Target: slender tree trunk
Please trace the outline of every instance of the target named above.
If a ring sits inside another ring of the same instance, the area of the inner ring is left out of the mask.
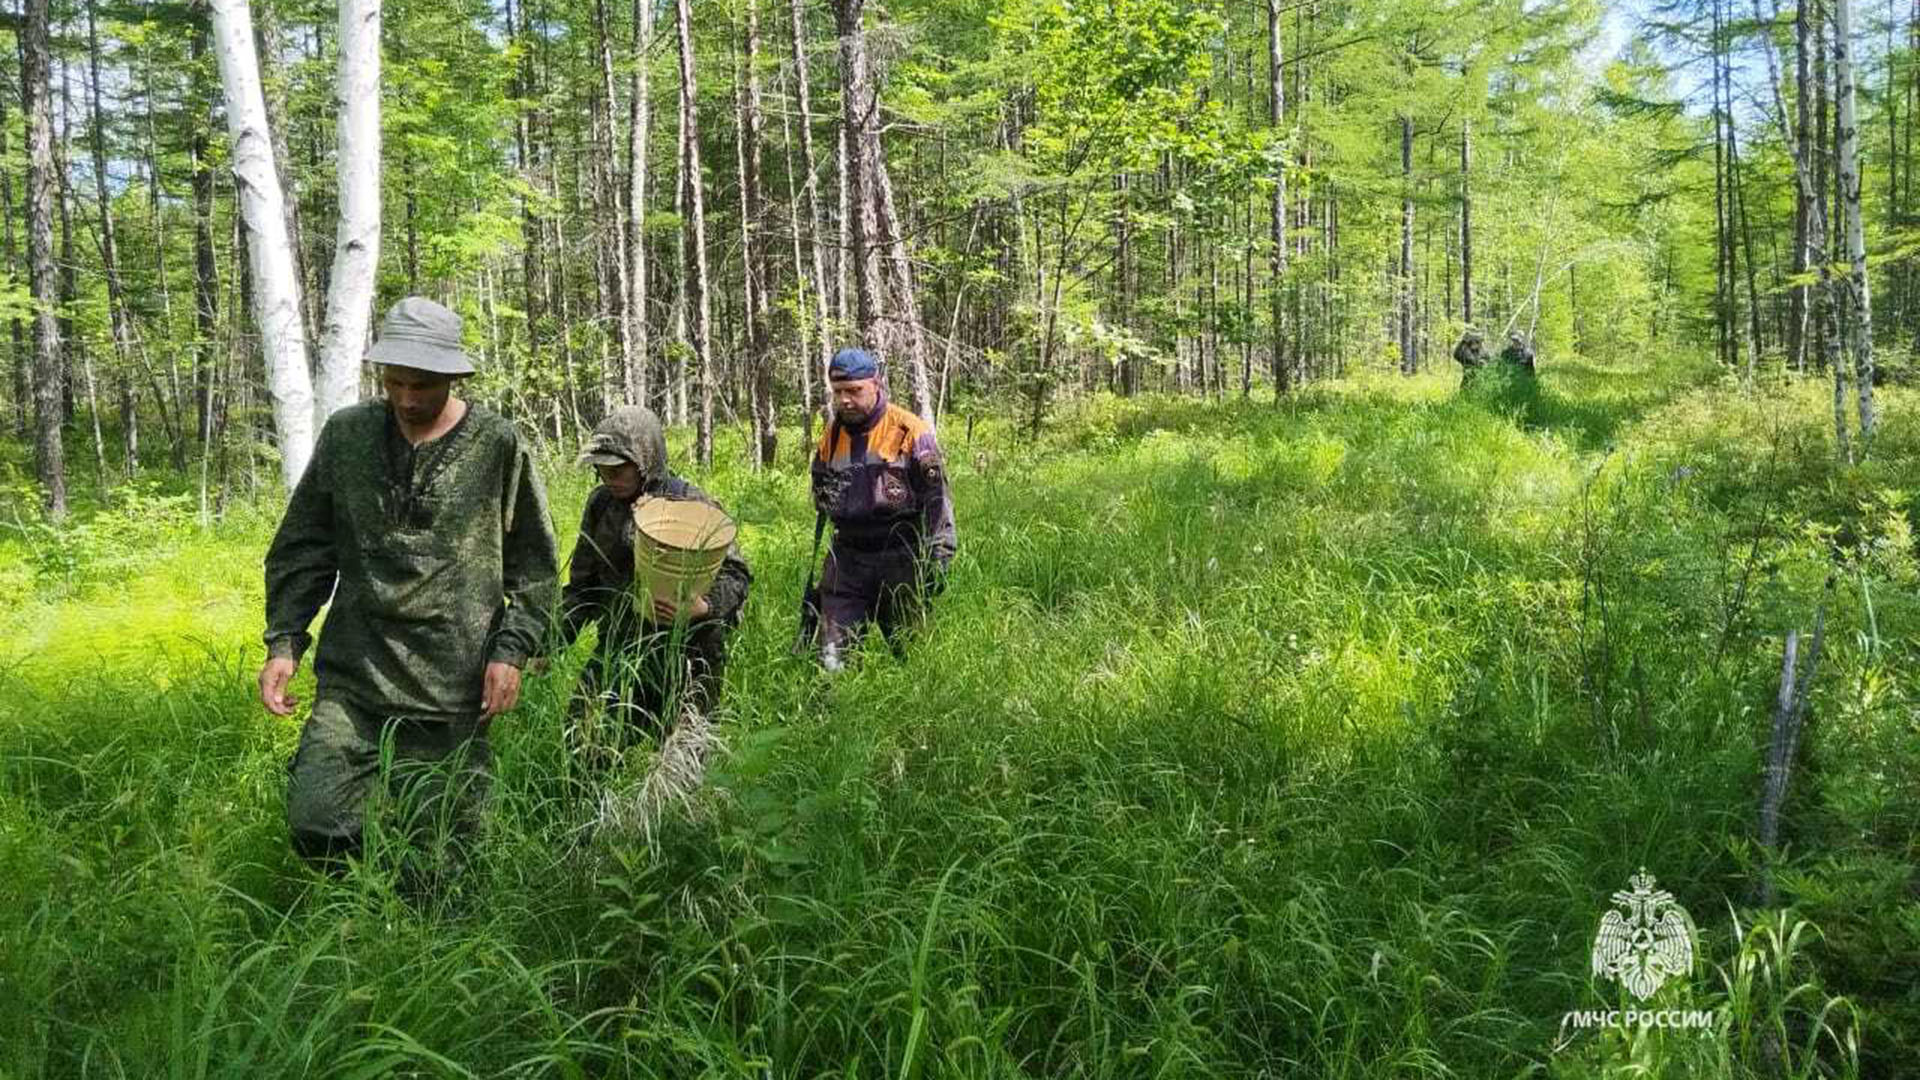
[[[1721,18],[1721,0],[1712,0],[1710,26],[1710,59],[1712,67],[1712,112],[1714,139],[1716,232],[1715,324],[1717,355],[1723,365],[1734,366],[1731,325],[1732,279],[1731,213],[1725,148],[1728,116],[1722,103],[1722,53],[1725,47]]]
[[[30,425],[29,415],[33,392],[30,369],[34,361],[32,352],[26,341],[25,327],[17,315],[8,319],[13,395],[13,426],[15,434],[22,438],[27,437]],[[7,134],[9,127],[4,108],[6,95],[0,92],[0,231],[3,240],[6,269],[17,280],[31,275],[21,273],[15,239],[13,173],[3,165],[9,158]]]
[[[288,175],[293,161],[287,142],[291,128],[286,113],[285,91],[289,82],[282,73],[283,39],[279,27],[281,15],[276,5],[266,4],[255,15],[250,8],[251,0],[247,0],[253,24],[254,67],[261,90],[266,119],[263,129],[269,141],[269,152],[282,196],[284,229],[295,272],[296,296],[301,318],[301,340],[310,347],[322,328],[321,290],[308,284],[318,285],[318,271],[300,221],[299,192]],[[316,43],[305,52],[310,61],[318,50]]]
[[[338,206],[339,214],[316,384],[316,429],[338,410],[358,400],[362,360],[368,336],[379,255],[381,228],[381,125],[380,112],[381,0],[338,0],[339,62],[336,85]]]
[[[857,324],[857,303],[852,299],[853,293],[850,277],[854,254],[852,218],[855,182],[853,175],[852,130],[845,121],[847,110],[843,99],[841,123],[837,125],[836,148],[837,210],[835,219],[836,243],[834,250],[834,307],[837,330],[842,339],[860,334]]]
[[[541,361],[542,324],[546,314],[541,285],[543,228],[534,211],[534,198],[528,193],[540,191],[534,112],[538,105],[521,105],[516,109],[515,124],[516,161],[524,187],[519,196],[521,243],[521,284],[524,300],[526,361],[537,371]],[[504,13],[507,35],[518,42],[521,57],[513,78],[513,95],[522,103],[535,100],[537,93],[534,77],[532,23],[524,0],[518,5],[518,20],[514,0],[506,0]],[[507,368],[513,368],[512,352],[509,348]]]
[[[403,219],[404,242],[404,266],[407,282],[407,295],[418,295],[420,291],[419,279],[418,182],[411,148],[403,143],[401,173],[404,186]]]
[[[100,82],[100,53],[95,0],[88,0],[85,12],[88,41],[90,137],[98,219],[101,264],[108,294],[109,321],[120,377],[120,415],[125,470],[129,476],[137,472],[139,455],[137,413],[133,391],[133,373],[136,365],[134,335],[120,274],[116,228],[106,174],[107,164]]]
[[[1915,164],[1913,158],[1913,138],[1916,116],[1920,111],[1920,0],[1915,0],[1908,14],[1907,67],[1903,90],[1906,102],[1906,112],[1898,154],[1906,161],[1901,176],[1899,203],[1903,210],[1902,226],[1910,225],[1913,219]],[[1920,296],[1915,295],[1920,286],[1920,276],[1909,263],[1898,270],[1905,283],[1905,307],[1902,323],[1910,336],[1910,354],[1912,359],[1920,360]]]
[[[629,288],[625,310],[628,351],[624,356],[623,382],[628,402],[642,405],[648,401],[650,348],[647,314],[649,282],[645,221],[648,168],[648,139],[650,123],[649,53],[653,38],[654,0],[633,0],[634,39],[633,64],[627,155],[628,162],[626,220]]]
[[[1810,123],[1811,95],[1810,77],[1811,35],[1809,15],[1812,0],[1797,0],[1795,18],[1795,115],[1793,135],[1799,169],[1803,170],[1811,157],[1811,127]],[[1809,303],[1808,286],[1796,283],[1790,291],[1787,342],[1788,363],[1799,373],[1805,374]],[[1805,183],[1797,183],[1795,188],[1792,272],[1798,280],[1809,268],[1810,226],[1813,196]]]
[[[770,466],[775,461],[778,434],[774,398],[773,358],[768,333],[770,276],[764,233],[765,196],[762,187],[761,97],[758,70],[760,37],[758,0],[744,0],[744,69],[736,84],[739,119],[736,142],[742,206],[742,252],[750,410],[754,433],[753,462],[758,469]]]
[[[620,396],[631,401],[633,388],[627,386],[628,376],[637,366],[631,320],[627,314],[633,293],[632,276],[630,215],[623,213],[623,204],[631,185],[622,186],[616,164],[621,154],[616,117],[617,99],[611,29],[605,0],[594,0],[594,16],[601,95],[604,99],[603,126],[599,141],[604,148],[594,161],[603,180],[598,186],[601,235],[605,238],[605,246],[596,245],[595,257],[606,286],[602,313],[610,325],[619,356]],[[603,409],[608,406],[607,370],[603,363],[602,391]]]
[[[62,375],[64,420],[70,422],[77,417],[76,398],[75,361],[88,358],[88,342],[75,332],[74,317],[77,307],[77,278],[78,264],[73,237],[72,209],[74,198],[71,182],[72,172],[67,152],[71,142],[71,66],[53,53],[58,72],[59,108],[53,138],[55,201],[59,231],[57,262],[59,304],[56,321],[65,356]],[[94,418],[96,458],[103,458],[96,414]]]
[[[1855,105],[1855,84],[1852,61],[1851,12],[1853,0],[1834,0],[1834,44],[1837,103],[1837,138],[1839,161],[1839,192],[1846,214],[1846,240],[1850,266],[1846,287],[1853,302],[1849,330],[1858,413],[1858,432],[1861,457],[1869,454],[1877,420],[1874,399],[1874,363],[1870,284],[1868,279],[1861,205],[1862,186]]]
[[[1412,267],[1414,226],[1412,155],[1414,135],[1411,117],[1403,114],[1400,118],[1402,182],[1400,245],[1398,268],[1398,297],[1399,345],[1402,375],[1413,375],[1417,369],[1414,335],[1414,279]]]
[[[253,416],[255,380],[245,376],[250,366],[246,361],[248,314],[255,306],[248,237],[243,217],[234,214],[230,246],[230,267],[227,279],[233,283],[227,306],[230,315],[227,321],[227,356],[224,369],[216,385],[224,391],[216,407],[218,419],[215,440],[219,444],[222,508],[232,474],[226,428],[237,403],[244,419]],[[254,468],[254,448],[259,425],[246,420],[247,477],[249,494],[257,494],[258,483]]]
[[[871,141],[866,135],[869,125],[877,125],[877,97],[872,86],[863,23],[864,0],[834,0],[841,63],[840,67],[845,165],[843,169],[843,199],[852,244],[845,256],[851,258],[854,270],[856,336],[868,347],[878,349],[883,347],[880,323],[884,316],[885,294],[879,263],[877,196],[870,188],[877,173],[867,156],[878,151],[877,132]]]
[[[1898,22],[1897,5],[1889,0],[1888,15],[1885,25],[1886,39],[1885,61],[1887,81],[1882,103],[1887,126],[1887,201],[1884,221],[1887,230],[1897,233],[1905,227],[1905,211],[1901,197],[1902,162],[1899,143],[1899,109],[1900,103],[1898,71],[1899,61],[1895,32]],[[1907,306],[1904,291],[1904,275],[1895,267],[1886,276],[1888,291],[1883,304],[1883,320],[1888,329],[1903,326]]]
[[[1132,190],[1135,178],[1124,172],[1114,178],[1119,195],[1119,204],[1116,217],[1116,249],[1118,288],[1118,325],[1131,335],[1133,328],[1133,313],[1136,271],[1133,250],[1133,233]],[[1132,396],[1137,391],[1137,358],[1123,351],[1117,362],[1118,391],[1121,396]],[[950,335],[949,352],[955,347]],[[958,301],[956,301],[956,323],[958,314]]]
[[[902,352],[907,360],[910,401],[914,411],[930,424],[935,420],[931,386],[928,374],[928,354],[918,298],[919,290],[896,209],[890,175],[879,147],[877,125],[871,136],[876,144],[869,159],[879,204],[879,221],[887,253],[885,265],[891,304],[889,314],[896,362]]]
[[[827,289],[828,285],[822,252],[824,230],[812,130],[811,95],[808,66],[804,0],[790,0],[791,40],[798,108],[801,153],[809,227],[809,246],[818,351],[819,374],[823,390],[819,407],[824,423],[829,410],[828,399],[825,393],[827,367],[832,353],[832,336],[828,319]]]
[[[1761,321],[1762,311],[1758,291],[1753,242],[1749,224],[1745,184],[1739,173],[1740,161],[1736,134],[1730,122],[1728,128],[1727,158],[1729,171],[1729,195],[1735,209],[1738,231],[1735,238],[1744,252],[1744,266],[1748,295],[1748,313],[1747,328],[1749,336],[1745,376],[1750,382],[1755,376],[1760,353],[1764,346]]]
[[[25,0],[22,25],[23,107],[28,158],[26,194],[30,285],[34,300],[34,375],[36,468],[48,516],[57,522],[67,515],[66,475],[62,431],[63,418],[61,341],[57,319],[58,290],[52,237],[55,189],[50,76],[51,63],[48,0]]]
[[[208,32],[197,24],[190,32],[188,53],[193,74],[189,98],[195,115],[188,143],[194,218],[195,304],[194,380],[197,433],[202,446],[203,470],[215,432],[215,393],[222,353],[218,347],[218,273],[213,227],[215,177],[210,159],[209,125],[214,95],[203,74]]]
[[[799,445],[804,451],[811,447],[814,414],[813,361],[810,346],[809,324],[812,320],[803,307],[809,287],[809,280],[805,266],[801,232],[801,199],[789,110],[781,110],[782,152],[787,179],[788,231],[796,285],[794,314],[797,355],[796,371],[800,383],[802,437]],[[786,73],[782,72],[777,97],[786,97]],[[813,337],[823,328],[813,326]]]
[[[1845,390],[1847,373],[1837,354],[1840,347],[1840,290],[1831,273],[1835,218],[1830,185],[1835,157],[1831,151],[1829,78],[1827,20],[1817,7],[1814,15],[1815,117],[1815,140],[1812,166],[1814,197],[1810,235],[1818,238],[1811,257],[1819,263],[1821,286],[1814,295],[1815,306],[1814,321],[1816,348],[1819,366],[1831,376],[1837,458],[1845,463],[1853,460]]]
[[[297,277],[278,172],[275,167],[254,46],[251,14],[246,0],[211,0],[213,33],[225,95],[231,149],[230,158],[247,233],[256,321],[266,358],[267,381],[282,458],[282,477],[289,492],[304,472],[313,448],[315,411]]]
[[[161,386],[150,355],[148,341],[138,334],[139,322],[127,313],[136,333],[133,339],[142,369],[151,386],[167,440],[173,468],[185,471],[191,442],[183,421],[190,387],[183,387],[179,359],[181,351],[171,343],[174,330],[166,207],[167,203],[162,180],[163,159],[159,146],[156,92],[154,82],[154,61],[149,50],[142,56],[143,144],[148,193],[148,208],[154,236],[152,240],[162,333],[167,385]],[[122,405],[131,414],[136,396],[130,382],[122,385],[129,392]]]
[[[1460,164],[1461,172],[1460,256],[1461,306],[1463,322],[1470,325],[1474,322],[1473,289],[1471,162],[1471,137],[1470,122],[1463,121]]]
[[[1288,258],[1287,237],[1287,162],[1285,153],[1274,153],[1273,158],[1274,187],[1270,205],[1270,288],[1269,293],[1270,323],[1270,363],[1276,403],[1290,392],[1285,309],[1285,284]],[[1273,139],[1285,140],[1286,102],[1283,79],[1282,0],[1267,0],[1269,120]]]
[[[710,468],[713,460],[713,410],[714,374],[711,355],[711,324],[702,169],[697,114],[697,88],[690,4],[691,0],[676,0],[676,21],[679,46],[681,151],[680,178],[687,205],[686,230],[688,299],[692,318],[692,343],[699,398],[696,426],[696,457],[703,468]]]

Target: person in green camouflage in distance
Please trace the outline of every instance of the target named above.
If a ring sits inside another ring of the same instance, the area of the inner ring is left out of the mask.
[[[1536,358],[1534,349],[1527,336],[1516,330],[1510,332],[1505,345],[1499,355],[1499,360],[1513,371],[1522,373],[1530,377],[1536,375]]]
[[[393,764],[383,786],[463,839],[473,832],[490,778],[489,722],[516,705],[524,663],[542,650],[558,586],[557,551],[545,496],[529,448],[507,418],[451,395],[454,380],[475,370],[462,350],[460,317],[434,302],[414,296],[392,307],[367,358],[379,367],[385,397],[344,408],[327,420],[265,558],[267,660],[259,676],[259,695],[268,711],[285,717],[295,709],[287,687],[310,643],[309,625],[324,604],[331,603],[315,659],[316,696],[288,771],[287,814],[293,848],[308,860],[332,866],[360,848],[367,805],[382,793],[382,743],[390,744]]]
[[[1487,359],[1483,334],[1477,327],[1468,326],[1461,339],[1453,349],[1453,357],[1462,367],[1462,389],[1470,388]]]
[[[708,710],[717,700],[730,632],[737,627],[752,579],[737,543],[731,546],[710,587],[678,614],[670,603],[647,604],[635,594],[634,506],[643,497],[695,500],[718,507],[714,499],[669,470],[663,426],[651,409],[629,405],[612,412],[596,427],[578,460],[596,469],[602,481],[588,496],[562,597],[558,641],[562,647],[576,639],[589,623],[598,623],[598,644],[583,673],[572,734],[585,765],[597,771],[616,760],[619,745],[633,732],[664,736],[685,709]],[[603,706],[619,720],[614,745],[596,745],[582,714],[595,703]]]

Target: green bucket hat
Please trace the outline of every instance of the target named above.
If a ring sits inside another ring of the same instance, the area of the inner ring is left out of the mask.
[[[371,363],[403,367],[452,376],[473,374],[476,368],[462,349],[462,320],[458,315],[438,303],[418,296],[401,299],[386,314],[377,339],[367,355]]]

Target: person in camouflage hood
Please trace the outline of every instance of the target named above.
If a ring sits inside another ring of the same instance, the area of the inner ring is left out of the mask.
[[[578,460],[596,468],[602,481],[588,496],[562,597],[558,639],[563,647],[576,639],[589,623],[599,623],[598,644],[583,673],[577,711],[599,704],[621,720],[621,732],[663,736],[687,709],[708,710],[718,698],[729,633],[737,626],[752,581],[749,568],[737,545],[731,545],[708,591],[678,613],[670,603],[651,604],[635,587],[634,506],[642,497],[694,500],[719,507],[704,491],[669,471],[663,426],[651,410],[636,405],[615,410],[597,425]],[[613,760],[618,749],[598,746],[576,713],[575,736],[590,767],[602,768]]]
[[[1487,359],[1484,339],[1482,333],[1477,327],[1469,326],[1453,350],[1452,356],[1462,367],[1462,389],[1470,387]]]
[[[366,807],[383,777],[404,804],[453,826],[456,840],[472,832],[489,778],[488,723],[518,700],[521,668],[541,647],[557,589],[557,552],[544,492],[529,449],[508,419],[451,395],[454,380],[474,370],[461,348],[460,317],[429,300],[408,297],[390,310],[368,358],[379,366],[386,397],[343,408],[327,421],[265,557],[266,661],[259,678],[260,699],[272,714],[290,715],[295,705],[287,686],[312,642],[308,627],[323,605],[331,604],[315,659],[316,697],[289,769],[287,815],[294,850],[330,866],[361,846]],[[389,744],[395,768],[382,768],[382,744]],[[419,777],[421,785],[400,793],[406,773]]]

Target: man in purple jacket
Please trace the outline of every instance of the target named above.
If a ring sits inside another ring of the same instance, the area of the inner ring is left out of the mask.
[[[819,640],[822,666],[837,671],[863,624],[874,621],[898,650],[901,631],[920,620],[928,598],[942,590],[957,542],[944,463],[931,426],[915,414],[889,402],[874,357],[860,348],[847,348],[835,355],[829,369],[834,418],[819,443],[812,465],[812,488],[817,509],[832,521],[834,532],[821,579]]]

